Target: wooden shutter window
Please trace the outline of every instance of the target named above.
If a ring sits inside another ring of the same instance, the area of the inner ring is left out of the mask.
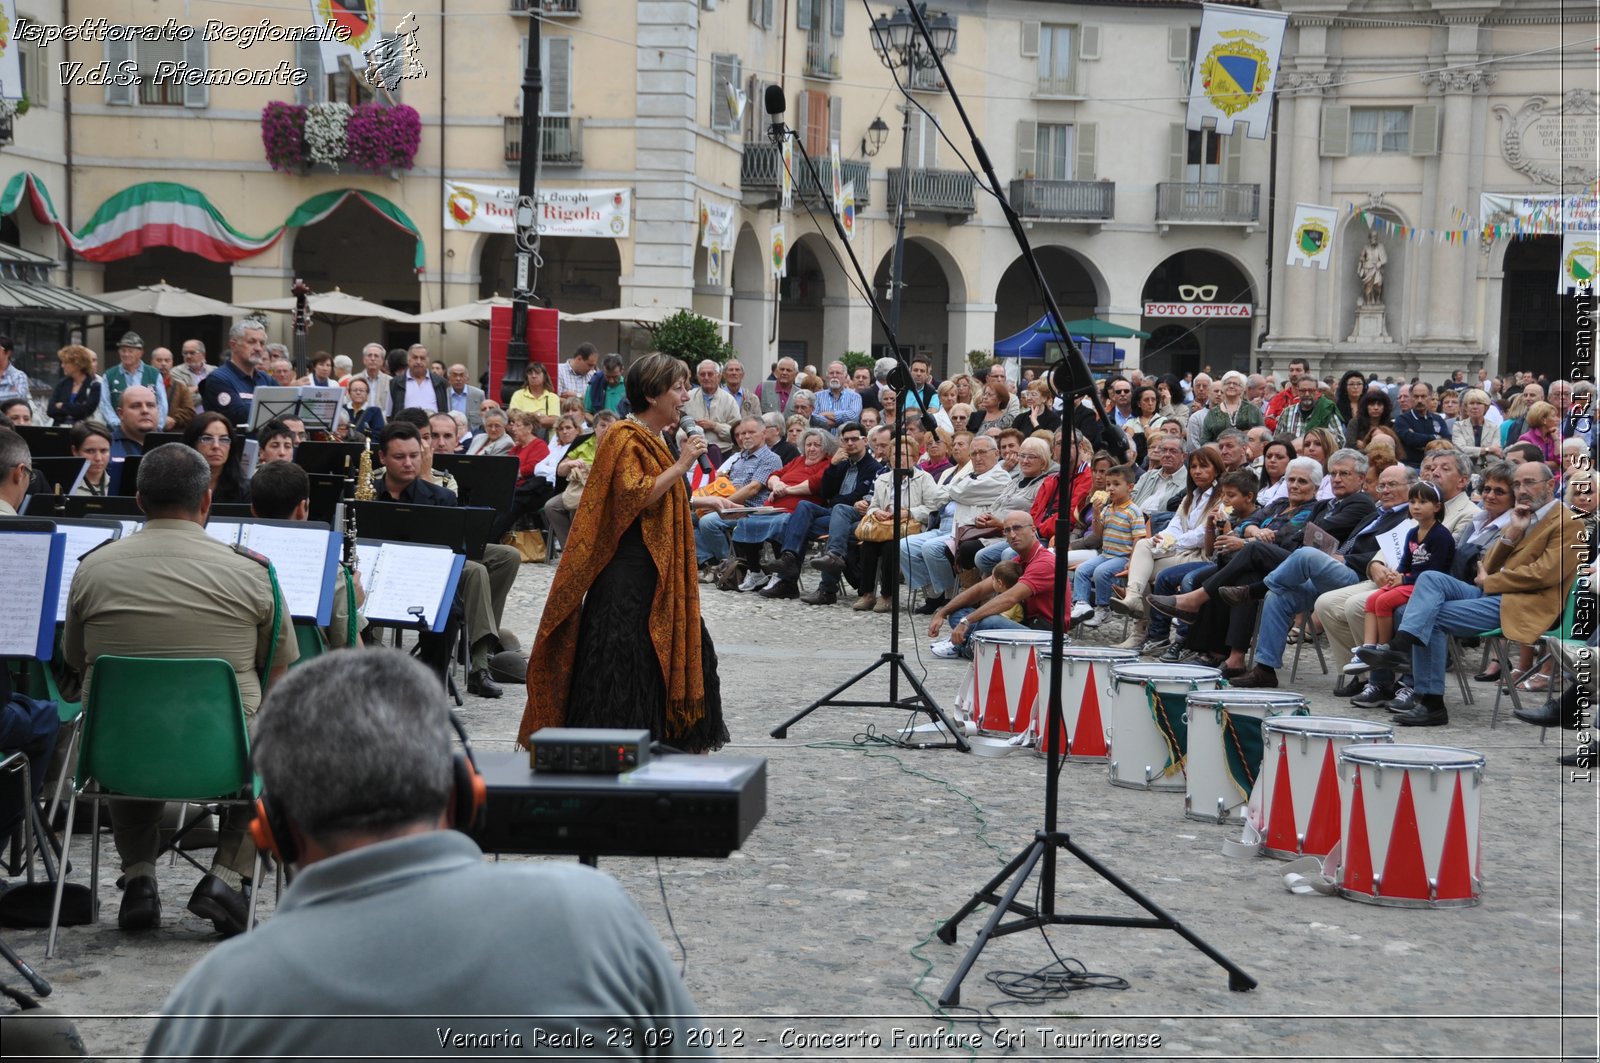
[[[1326,105],[1321,109],[1320,154],[1324,157],[1345,157],[1349,155],[1350,137],[1350,107],[1346,105]]]

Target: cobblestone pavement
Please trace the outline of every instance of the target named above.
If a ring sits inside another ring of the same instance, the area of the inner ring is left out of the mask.
[[[963,923],[957,948],[939,943],[932,932],[1043,826],[1044,762],[1024,751],[998,760],[941,750],[862,749],[853,738],[899,729],[906,714],[886,709],[820,709],[776,742],[769,730],[888,648],[889,617],[703,589],[706,619],[718,646],[732,753],[768,758],[768,812],[743,849],[726,860],[662,860],[630,859],[602,860],[656,923],[670,952],[687,951],[687,983],[727,1056],[909,1058],[1126,1056],[1221,1059],[1596,1058],[1596,788],[1556,765],[1563,732],[1541,745],[1538,731],[1508,717],[1489,728],[1492,688],[1479,684],[1471,707],[1449,692],[1452,725],[1405,738],[1478,750],[1488,758],[1481,819],[1483,904],[1462,910],[1410,910],[1286,892],[1277,860],[1225,858],[1219,845],[1237,830],[1183,818],[1181,795],[1111,787],[1102,764],[1067,763],[1061,776],[1060,824],[1072,839],[1259,980],[1255,993],[1229,993],[1225,972],[1173,933],[1146,929],[1059,926],[1048,934],[1055,951],[1129,983],[1125,991],[1091,989],[1054,1002],[1010,1003],[984,976],[993,970],[1034,971],[1052,958],[1037,931],[995,940],[965,982],[962,1003],[996,1016],[982,1025],[940,1018],[932,1005],[989,909]],[[44,961],[44,931],[7,931],[7,940],[57,986],[51,1003],[78,1016],[92,1050],[109,1055],[136,1053],[166,992],[216,938],[183,908],[197,873],[162,866],[163,929],[134,938],[114,930],[117,897],[108,879],[101,891],[106,922],[63,930],[58,958]],[[1081,864],[1065,856],[1057,867],[1056,911],[1105,915],[1142,914]],[[969,666],[931,657],[922,619],[907,618],[902,641],[911,666],[946,710],[952,710]],[[522,703],[520,687],[496,702],[469,698],[463,717],[479,749],[509,748]],[[507,624],[530,642],[553,568],[526,565],[511,598]],[[1353,715],[1308,651],[1295,684],[1319,713]],[[852,694],[881,698],[887,686],[871,679]],[[1122,626],[1116,622],[1087,641],[1113,642]],[[89,850],[80,842],[71,855],[85,869]],[[115,856],[105,835],[105,854],[114,879]]]

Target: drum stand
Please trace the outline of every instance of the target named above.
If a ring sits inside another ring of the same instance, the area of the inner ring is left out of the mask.
[[[1058,748],[1064,732],[1062,702],[1063,669],[1060,664],[1065,636],[1067,562],[1065,550],[1056,552],[1051,658],[1058,665],[1052,669],[1045,729],[1047,768],[1044,829],[1035,833],[1032,841],[940,927],[936,934],[945,944],[955,944],[958,925],[984,903],[994,907],[939,998],[941,1007],[960,1003],[960,986],[990,940],[1017,932],[1057,925],[1132,927],[1174,931],[1227,971],[1230,991],[1254,990],[1257,981],[1073,841],[1066,831],[1056,829],[1060,767],[1069,750]],[[1148,912],[1149,916],[1118,916],[1061,913],[1056,910],[1057,857],[1062,849]],[[1057,513],[1061,512],[1061,500],[1070,499],[1075,462],[1070,455],[1057,482]],[[1037,907],[1019,902],[1016,898],[1037,868],[1040,873],[1040,901]],[[1002,923],[1007,914],[1019,917]]]

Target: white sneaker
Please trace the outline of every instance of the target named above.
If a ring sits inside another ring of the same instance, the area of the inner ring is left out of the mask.
[[[1084,626],[1090,628],[1098,628],[1108,619],[1109,611],[1106,606],[1092,608],[1091,614],[1081,621]]]
[[[1070,615],[1071,619],[1076,620],[1080,620],[1092,616],[1095,611],[1093,606],[1086,602],[1080,602],[1073,605]]]
[[[933,644],[930,652],[936,657],[944,659],[960,658],[960,650],[950,640],[943,640]]]
[[[1343,668],[1343,674],[1348,675],[1360,675],[1371,671],[1371,666],[1357,657],[1353,657]]]
[[[750,571],[736,588],[738,592],[751,592],[764,585],[768,579],[767,574],[759,571]]]

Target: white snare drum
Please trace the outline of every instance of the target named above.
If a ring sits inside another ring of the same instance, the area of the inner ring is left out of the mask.
[[[1393,743],[1393,727],[1363,720],[1313,716],[1281,716],[1263,721],[1264,754],[1262,768],[1248,816],[1250,824],[1263,836],[1262,853],[1285,859],[1306,855],[1324,856],[1340,841],[1341,807],[1335,757],[1354,743]]]
[[[1455,748],[1415,745],[1353,746],[1338,753],[1339,786],[1344,808],[1341,864],[1338,877],[1339,894],[1350,899],[1386,906],[1443,908],[1472,906],[1480,902],[1481,880],[1479,832],[1480,799],[1485,760],[1481,753]]]
[[[1299,694],[1269,690],[1223,689],[1196,692],[1189,696],[1187,704],[1187,735],[1185,817],[1212,823],[1242,822],[1246,817],[1246,803],[1261,771],[1262,722],[1271,716],[1308,714],[1308,702]]]
[[[1107,698],[1112,667],[1134,665],[1140,660],[1137,650],[1108,647],[1067,645],[1063,647],[1064,668],[1062,678],[1062,728],[1058,731],[1057,749],[1070,751],[1067,759],[1104,762],[1109,759],[1103,701]],[[1039,737],[1037,754],[1045,757],[1047,748],[1044,738],[1052,671],[1046,670],[1036,713],[1035,732]]]
[[[1138,664],[1113,666],[1107,720],[1110,743],[1109,780],[1115,785],[1143,789],[1182,792],[1186,787],[1182,776],[1184,751],[1182,698],[1193,692],[1216,690],[1223,679],[1218,668],[1184,664]]]
[[[1036,707],[1040,702],[1042,659],[1048,656],[1051,632],[1026,629],[979,630],[972,634],[973,666],[970,684],[966,686],[965,711],[978,727],[980,734],[1013,736],[1031,731]]]

